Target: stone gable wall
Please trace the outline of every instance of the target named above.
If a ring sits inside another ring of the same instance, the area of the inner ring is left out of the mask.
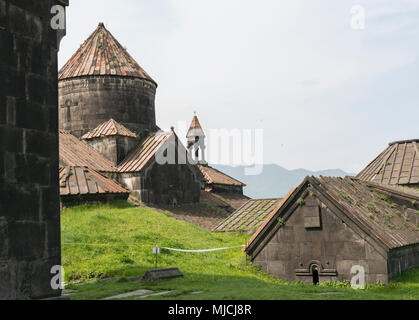
[[[294,281],[298,280],[308,283],[313,283],[310,265],[315,264],[321,268],[319,282],[352,280],[351,269],[354,265],[364,266],[367,282],[374,283],[378,282],[388,283],[387,257],[379,253],[371,244],[367,242],[358,234],[351,229],[318,199],[314,196],[307,196],[303,206],[297,206],[294,212],[263,249],[252,259],[263,270],[287,281]],[[320,227],[307,228],[307,226],[316,226],[318,222],[317,217],[320,211]]]

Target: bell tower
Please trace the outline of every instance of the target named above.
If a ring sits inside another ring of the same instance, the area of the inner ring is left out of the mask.
[[[193,160],[197,161],[200,164],[207,164],[205,157],[205,148],[206,150],[205,141],[206,137],[201,126],[197,116],[195,111],[192,121],[186,137],[187,139],[187,146],[191,156]]]

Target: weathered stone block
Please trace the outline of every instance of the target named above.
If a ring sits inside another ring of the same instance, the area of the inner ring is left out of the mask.
[[[61,237],[60,224],[59,220],[55,219],[52,219],[45,221],[46,235],[46,243],[45,247],[47,251],[44,255],[47,256],[52,256],[59,257],[60,255],[61,249],[60,251],[61,243]]]
[[[365,246],[365,241],[363,240],[359,240],[355,241],[344,241],[344,244],[342,250],[338,255],[344,259],[357,259],[359,260],[366,259]]]
[[[8,256],[8,230],[7,221],[4,217],[0,217],[0,261],[3,260],[7,260]]]
[[[6,112],[7,116],[6,120],[7,124],[14,126],[16,123],[16,99],[13,97],[7,97],[6,100],[6,107],[7,111]]]
[[[32,299],[39,299],[61,295],[61,290],[52,288],[51,283],[52,278],[55,274],[51,274],[51,267],[60,265],[60,256],[53,256],[47,259],[44,259],[31,263],[31,269],[33,273],[36,277],[31,278],[30,294]]]
[[[50,177],[50,161],[45,158],[41,158],[33,154],[16,154],[15,175],[17,180],[20,182],[31,183],[38,184],[44,186],[49,185],[51,180]]]
[[[368,244],[367,243],[365,247],[366,257],[367,259],[378,260],[385,260],[386,258],[387,257],[383,257],[375,248]]]
[[[0,126],[0,151],[18,152],[22,152],[23,148],[23,135],[22,130],[21,130],[17,128],[6,126]]]
[[[59,206],[59,202],[55,200],[59,198],[59,190],[51,188],[45,187],[41,187],[40,190],[41,205],[40,212],[41,215],[40,218],[42,221],[51,220],[55,220],[58,225],[59,230],[60,213]],[[53,181],[59,181],[57,180],[50,180]]]
[[[45,228],[44,224],[37,222],[12,222],[8,224],[9,236],[9,259],[30,259],[43,257],[42,256],[44,252],[45,238]]]
[[[34,187],[26,186],[28,187],[23,187],[16,184],[8,183],[4,183],[0,182],[0,192],[2,196],[0,203],[0,211],[1,215],[7,219],[14,220],[39,220],[39,195],[38,190]]]
[[[52,155],[56,156],[58,151],[57,146],[57,137],[49,133],[44,132],[35,130],[25,130],[25,140],[26,152],[36,154],[40,156],[46,157],[50,157]]]
[[[384,260],[368,260],[369,269],[369,273],[374,274],[386,274],[387,272],[387,262]]]
[[[0,151],[0,180],[2,180],[5,176],[5,153]]]
[[[261,250],[259,254],[255,257],[254,261],[257,262],[262,262],[267,260],[266,255],[267,250],[266,248],[268,247],[266,247],[262,250]]]
[[[270,261],[268,262],[267,271],[270,273],[278,277],[280,277],[286,275],[285,268],[285,263],[282,261]]]
[[[293,242],[294,240],[294,234],[295,234],[293,226],[286,225],[282,227],[281,228],[278,232],[276,239],[278,243],[285,242]]]
[[[2,48],[2,50],[0,50],[0,60],[4,61],[4,63],[10,66],[15,66],[16,64],[16,60],[13,54],[13,50],[3,49],[4,48],[13,48],[13,38],[12,34],[4,30],[0,30],[0,48]]]
[[[320,257],[322,257],[322,248],[321,244],[310,242],[301,242],[300,245],[300,253],[301,257],[304,257],[306,261],[312,260],[316,260]]]
[[[49,115],[51,112],[48,108],[38,103],[31,102],[27,102],[23,99],[18,99],[16,106],[16,126],[28,129],[32,129],[42,131],[46,131],[49,126]]]
[[[45,101],[47,94],[47,87],[48,89],[47,79],[41,76],[33,74],[30,74],[27,78],[27,96],[28,94],[30,100],[37,103],[43,104],[47,101]]]
[[[356,265],[363,266],[365,270],[366,273],[370,273],[369,272],[368,264],[364,261],[360,260],[337,260],[336,263],[336,267],[338,271],[339,275],[345,275],[346,278],[343,279],[349,279],[354,275],[351,275],[351,271],[352,267]]]
[[[3,167],[4,171],[4,175],[5,181],[15,182],[16,176],[16,166],[15,153],[5,152],[3,158],[4,162]]]
[[[340,253],[343,251],[344,243],[345,242],[337,242],[331,241],[328,241],[324,242],[324,248],[325,256],[330,257],[340,257]]]
[[[166,268],[164,269],[158,269],[150,270],[146,272],[142,279],[143,282],[154,282],[162,280],[172,279],[174,278],[183,277],[183,275],[178,268]]]
[[[7,261],[7,262],[0,260],[0,300],[12,299],[16,299],[16,290],[15,285],[16,287],[15,271],[17,267],[15,263]]]
[[[5,96],[0,95],[0,125],[2,125],[6,124],[7,118],[7,97]]]
[[[0,0],[0,32],[3,28],[3,30],[7,30],[8,22],[8,13],[7,6],[5,0]],[[3,47],[2,44],[0,47]]]

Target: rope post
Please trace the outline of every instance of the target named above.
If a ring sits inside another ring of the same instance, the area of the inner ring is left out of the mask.
[[[153,253],[155,253],[155,269],[157,269],[158,265],[158,255],[160,250],[157,245],[155,246],[157,247],[153,248]]]

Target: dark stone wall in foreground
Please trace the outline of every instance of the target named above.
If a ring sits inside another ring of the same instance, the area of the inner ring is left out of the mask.
[[[51,267],[60,264],[60,229],[58,175],[58,121],[57,56],[57,32],[50,27],[51,7],[56,4],[64,4],[63,1],[45,0],[30,1],[8,0],[0,0],[0,299],[18,299],[52,297],[62,293],[51,288]]]

